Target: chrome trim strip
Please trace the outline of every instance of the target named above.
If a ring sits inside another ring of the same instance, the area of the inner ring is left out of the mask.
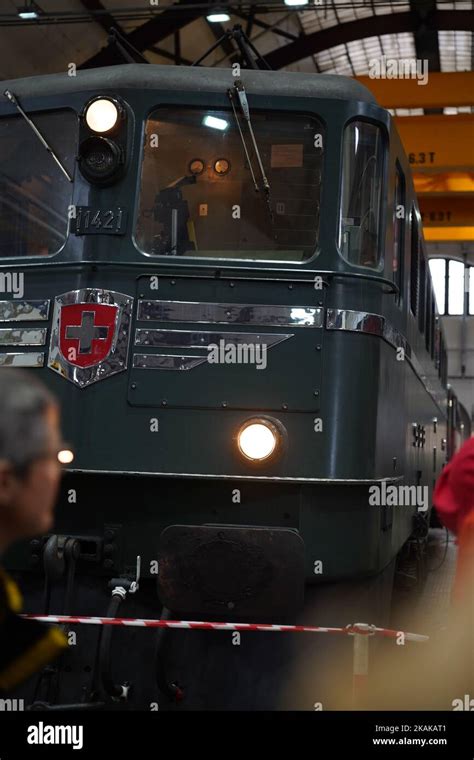
[[[327,308],[326,328],[330,330],[342,330],[367,333],[381,337],[396,348],[403,348],[406,357],[410,358],[412,353],[411,348],[404,336],[389,323],[386,320],[384,316],[366,312],[350,310]]]
[[[41,346],[45,344],[46,340],[47,329],[45,328],[30,329],[20,328],[0,328],[0,346]]]
[[[50,300],[39,300],[21,301],[9,300],[7,301],[0,301],[0,322],[21,321],[46,321],[49,316],[49,312]]]
[[[318,307],[281,305],[206,303],[179,301],[139,300],[137,319],[143,321],[179,322],[198,323],[217,323],[267,326],[312,327],[319,328],[323,326],[323,309]]]
[[[44,366],[45,358],[45,353],[29,352],[31,353],[0,353],[0,367],[7,367],[11,366],[16,367],[27,367],[31,368]]]
[[[207,357],[185,356],[162,354],[135,354],[133,358],[133,367],[136,369],[149,369],[179,371],[188,371],[203,363],[207,362]]]
[[[405,480],[404,476],[400,476],[387,478],[355,479],[316,478],[273,476],[238,475],[222,474],[200,473],[181,473],[137,471],[111,470],[95,470],[72,468],[66,468],[66,472],[76,474],[89,473],[111,475],[152,476],[160,477],[229,480],[246,480],[259,481],[292,482],[344,485],[355,485],[393,483]]]
[[[137,328],[135,334],[135,345],[140,346],[184,348],[208,348],[210,344],[218,344],[222,339],[228,344],[238,345],[258,343],[270,347],[282,342],[294,336],[291,334],[263,333],[215,332],[199,331],[147,329]]]
[[[431,386],[429,380],[406,338],[381,315],[360,311],[328,308],[326,318],[326,330],[342,330],[370,334],[381,338],[396,349],[403,348],[405,357],[409,362],[427,392],[441,409],[446,405],[446,396]]]

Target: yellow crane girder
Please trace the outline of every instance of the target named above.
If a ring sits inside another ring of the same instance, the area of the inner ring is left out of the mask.
[[[474,105],[474,71],[458,72],[428,72],[427,83],[422,85],[422,78],[390,78],[390,71],[387,67],[383,78],[374,78],[367,76],[354,77],[372,92],[381,106],[391,109],[400,108],[420,108],[429,109],[449,107],[470,106]]]

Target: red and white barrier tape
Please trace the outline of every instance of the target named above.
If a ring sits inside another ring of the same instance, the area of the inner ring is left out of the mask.
[[[360,623],[349,625],[344,628],[291,625],[215,622],[125,618],[113,618],[90,616],[65,616],[49,615],[41,616],[28,614],[21,617],[48,623],[65,624],[111,625],[122,626],[159,628],[231,631],[291,632],[324,633],[355,635],[377,635],[390,638],[404,637],[405,641],[424,642],[428,640],[428,636],[382,628],[366,624]]]

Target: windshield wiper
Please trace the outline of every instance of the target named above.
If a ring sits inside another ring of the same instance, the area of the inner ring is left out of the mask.
[[[274,221],[270,197],[270,185],[267,177],[265,171],[252,126],[250,112],[246,92],[243,84],[241,80],[237,79],[234,84],[234,90],[237,95],[242,113],[248,127],[254,150],[259,166],[266,200],[269,210],[272,222]],[[239,129],[244,146],[247,158],[251,166],[244,138],[240,128],[240,125],[237,118]],[[234,104],[232,90],[229,90],[228,92],[233,108]],[[253,170],[251,169],[255,185],[256,183]]]
[[[255,176],[250,158],[248,151],[246,142],[241,128],[240,123],[236,109],[232,90],[228,89],[228,94],[232,107],[235,119],[237,125],[247,161],[251,174],[255,190],[259,193],[259,188]]]
[[[31,128],[47,151],[48,151],[69,182],[73,182],[72,178],[67,170],[46,140],[31,119],[22,108],[14,94],[10,90],[5,90],[4,94],[7,98],[16,108]]]

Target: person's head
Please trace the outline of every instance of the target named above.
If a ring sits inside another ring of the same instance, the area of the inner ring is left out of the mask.
[[[59,423],[59,408],[54,398],[38,380],[26,372],[4,367],[0,372],[0,552],[15,540],[48,532],[53,523],[53,511],[59,485],[61,466],[58,460],[58,453],[62,447]]]

